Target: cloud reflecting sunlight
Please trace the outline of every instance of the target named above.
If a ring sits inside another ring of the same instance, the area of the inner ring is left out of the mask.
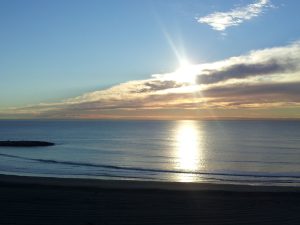
[[[215,12],[206,16],[198,18],[196,18],[198,23],[203,23],[207,24],[212,27],[212,29],[219,31],[223,31],[232,26],[237,26],[247,20],[250,20],[262,14],[266,8],[273,6],[271,5],[269,0],[258,0],[258,1],[243,7],[238,7],[226,12]]]

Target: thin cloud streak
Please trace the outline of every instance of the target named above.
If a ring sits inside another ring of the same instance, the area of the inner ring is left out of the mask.
[[[248,5],[244,7],[239,7],[231,10],[227,12],[215,12],[206,16],[198,18],[196,18],[198,23],[203,23],[208,25],[212,27],[212,29],[219,31],[224,31],[229,27],[233,26],[237,26],[246,21],[258,16],[263,13],[265,8],[267,8],[271,6],[269,0],[259,0],[254,3]]]

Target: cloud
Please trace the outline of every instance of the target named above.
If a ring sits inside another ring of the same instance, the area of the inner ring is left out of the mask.
[[[144,85],[143,88],[135,90],[134,92],[137,93],[146,93],[150,92],[163,90],[185,86],[185,84],[176,82],[176,81],[169,80],[165,80],[153,79],[154,80],[150,80],[142,84]]]
[[[135,116],[139,118],[140,116],[170,116],[174,114],[187,115],[190,111],[180,114],[183,110],[210,110],[215,111],[248,108],[262,109],[284,107],[293,107],[299,110],[300,104],[300,42],[285,46],[256,50],[244,55],[233,57],[216,62],[193,65],[193,69],[187,68],[187,75],[194,74],[197,79],[197,83],[182,82],[178,75],[185,76],[185,71],[162,74],[156,74],[148,79],[130,81],[102,90],[90,92],[73,98],[65,99],[59,102],[47,103],[8,109],[0,111],[0,118],[13,116],[23,118],[114,118]],[[300,114],[294,112],[293,116],[300,118]],[[164,111],[164,115],[158,113]]]
[[[250,96],[255,98],[256,102],[260,102],[257,96],[264,96],[265,99],[268,95],[269,96],[276,101],[283,100],[287,101],[291,100],[295,100],[300,101],[300,82],[286,82],[282,83],[274,83],[252,84],[246,84],[242,85],[238,84],[234,84],[223,86],[218,86],[212,87],[202,91],[202,94],[207,97],[214,98],[219,97],[217,98],[240,97],[245,96],[249,97]]]
[[[291,73],[299,71],[300,63],[300,47],[299,42],[285,47],[272,48],[268,49],[255,51],[250,52],[250,54],[238,57],[232,57],[227,60],[216,63],[217,64],[222,65],[213,69],[203,69],[200,73],[197,78],[197,83],[202,84],[211,84],[232,79],[243,79],[245,78],[263,76],[265,79],[267,75],[273,76],[277,74]]]
[[[207,24],[212,27],[212,29],[219,31],[224,31],[229,27],[233,26],[237,26],[246,21],[258,16],[263,13],[264,9],[271,6],[269,0],[259,0],[254,3],[248,5],[244,7],[239,7],[227,12],[215,12],[204,17],[196,18],[199,23],[203,23]]]

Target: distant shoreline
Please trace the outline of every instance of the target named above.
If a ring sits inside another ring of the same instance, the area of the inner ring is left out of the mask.
[[[199,121],[295,121],[299,122],[300,118],[252,118],[234,117],[236,118],[230,117],[221,117],[219,118],[76,118],[78,119],[70,118],[56,118],[58,119],[49,118],[0,118],[0,121],[182,121],[186,120]]]

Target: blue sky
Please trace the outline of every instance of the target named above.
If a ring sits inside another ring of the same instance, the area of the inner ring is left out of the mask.
[[[235,26],[230,26],[222,31],[215,30],[208,24],[197,22],[197,18],[202,18],[215,12],[227,12],[236,8],[240,9],[250,4],[259,2],[252,0],[205,0],[201,1],[193,0],[142,0],[72,1],[29,1],[2,0],[0,4],[0,25],[1,29],[0,42],[0,108],[14,107],[58,101],[68,98],[75,97],[93,91],[104,89],[127,81],[148,79],[152,74],[160,74],[172,72],[180,66],[174,50],[174,46],[180,55],[187,58],[192,64],[210,63],[245,54],[253,50],[284,46],[299,40],[300,36],[300,2],[296,0],[271,0],[261,13]]]

